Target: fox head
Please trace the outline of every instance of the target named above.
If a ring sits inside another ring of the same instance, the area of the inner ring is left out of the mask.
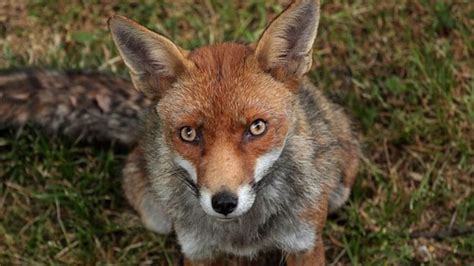
[[[256,195],[255,187],[266,175],[275,162],[279,159],[297,115],[294,110],[299,84],[303,77],[310,69],[312,61],[312,46],[316,36],[319,18],[319,0],[295,0],[266,29],[256,44],[246,45],[227,43],[204,47],[191,51],[184,50],[165,37],[153,32],[124,17],[116,16],[109,19],[109,28],[122,58],[129,69],[134,86],[153,101],[164,139],[171,151],[173,164],[185,170],[189,178],[198,189],[200,205],[207,214],[223,219],[235,218],[247,212],[253,205]]]

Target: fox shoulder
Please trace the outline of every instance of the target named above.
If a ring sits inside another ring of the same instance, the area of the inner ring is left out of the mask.
[[[325,96],[323,92],[314,86],[309,80],[305,80],[302,84],[302,86],[298,93],[306,121],[312,129],[312,137],[315,141],[318,147],[319,153],[326,151],[329,153],[322,157],[315,157],[316,164],[323,164],[325,160],[329,157],[336,161],[340,174],[340,180],[332,180],[329,196],[329,212],[334,211],[344,204],[348,198],[352,187],[355,181],[359,164],[360,150],[359,138],[349,117],[341,106],[332,102]]]

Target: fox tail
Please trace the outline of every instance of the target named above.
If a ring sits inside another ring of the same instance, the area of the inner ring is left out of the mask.
[[[51,133],[58,133],[88,141],[96,141],[117,142],[122,145],[131,146],[136,142],[140,129],[140,115],[151,103],[139,92],[134,89],[131,83],[123,79],[102,74],[92,73],[68,72],[63,73],[44,70],[25,70],[0,74],[0,127],[13,126],[20,126],[29,123],[39,126]]]

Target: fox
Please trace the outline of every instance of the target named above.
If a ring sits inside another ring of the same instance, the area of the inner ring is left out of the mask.
[[[307,77],[312,65],[312,53],[320,19],[320,0],[293,0],[266,28],[254,45],[229,42],[207,45],[190,51],[183,49],[163,35],[152,31],[128,18],[116,14],[107,21],[115,45],[130,74],[131,81],[96,73],[60,73],[51,71],[31,70],[0,75],[0,123],[6,125],[23,125],[29,121],[53,132],[58,132],[88,140],[112,140],[130,148],[123,170],[123,190],[126,198],[146,228],[159,234],[175,234],[184,257],[184,265],[238,265],[242,258],[253,259],[267,252],[280,252],[288,265],[325,265],[325,251],[322,235],[328,214],[336,211],[347,201],[356,178],[359,165],[360,144],[350,119],[341,107],[330,101]]]

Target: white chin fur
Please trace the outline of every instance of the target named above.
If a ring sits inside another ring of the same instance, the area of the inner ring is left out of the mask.
[[[237,194],[238,194],[238,204],[236,208],[231,214],[225,215],[215,212],[212,206],[212,196],[210,192],[204,188],[200,190],[200,203],[204,211],[209,215],[214,217],[223,219],[222,221],[226,221],[225,219],[229,219],[236,218],[242,215],[248,211],[253,205],[255,198],[255,194],[250,185],[246,184],[239,187]]]

